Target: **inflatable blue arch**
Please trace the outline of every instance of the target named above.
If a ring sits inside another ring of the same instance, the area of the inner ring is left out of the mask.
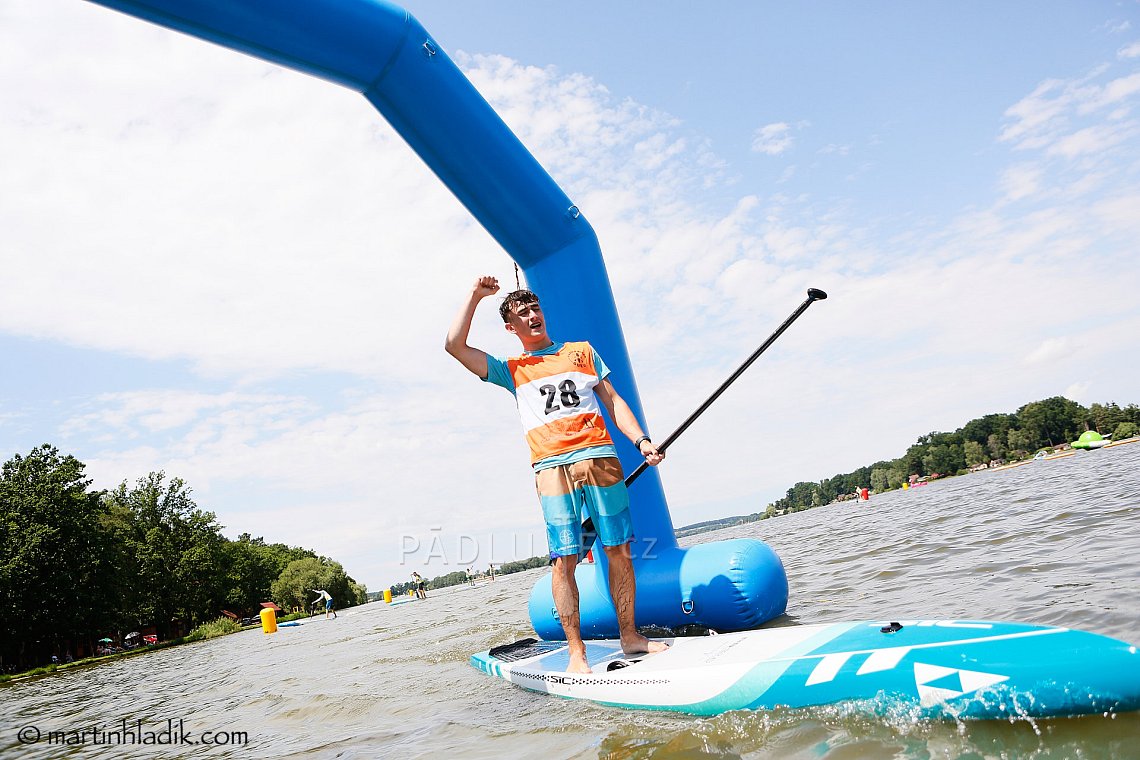
[[[641,421],[644,415],[599,243],[586,218],[515,136],[427,31],[405,10],[382,0],[93,0],[99,4],[351,88],[369,100],[525,272],[528,285],[541,296],[549,320],[565,335],[591,341],[611,366],[613,383]],[[751,629],[785,612],[788,579],[779,558],[763,541],[741,539],[679,548],[658,474],[652,467],[631,488],[638,623],[674,627],[692,623],[724,631]],[[617,636],[616,615],[607,590],[604,555],[597,565],[578,565],[583,636],[602,639]],[[563,639],[547,575],[532,590],[529,613],[536,632],[546,639]],[[643,460],[631,445],[619,436],[618,453],[628,473]],[[590,310],[580,309],[581,293],[591,293]]]

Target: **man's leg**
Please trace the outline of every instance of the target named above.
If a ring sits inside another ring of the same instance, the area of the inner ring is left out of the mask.
[[[631,654],[663,651],[669,647],[663,642],[651,641],[636,630],[635,613],[636,584],[628,543],[615,546],[604,546],[609,565],[609,585],[611,596],[617,612],[621,644],[625,654]]]
[[[576,553],[572,555],[559,557],[554,560],[552,576],[552,591],[560,622],[566,635],[570,658],[567,672],[582,673],[590,673],[584,644],[580,633],[579,596],[574,573],[578,558]]]
[[[617,614],[622,648],[626,654],[661,651],[668,648],[664,643],[651,641],[636,631],[635,608],[636,586],[629,546],[633,533],[629,509],[629,499],[620,462],[617,458],[607,457],[587,460],[573,465],[576,477],[584,482],[583,492],[587,508],[607,557],[609,589]]]
[[[568,672],[591,673],[580,631],[579,592],[574,575],[581,543],[580,525],[582,510],[581,493],[577,492],[569,476],[569,466],[560,465],[535,472],[535,483],[546,526],[548,548],[552,559],[552,593],[561,624],[565,633],[570,656]]]

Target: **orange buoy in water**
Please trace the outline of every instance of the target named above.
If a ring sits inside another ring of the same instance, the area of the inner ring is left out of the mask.
[[[260,614],[262,627],[265,634],[270,634],[277,631],[276,613],[274,609],[270,608],[263,608]]]

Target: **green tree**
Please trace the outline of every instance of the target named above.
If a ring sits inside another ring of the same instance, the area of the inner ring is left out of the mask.
[[[427,583],[428,589],[436,589],[463,584],[467,582],[467,576],[465,571],[453,571],[453,572],[432,578]]]
[[[1119,422],[1112,435],[1113,440],[1121,440],[1132,437],[1140,434],[1140,425],[1134,422],[1129,421]]]
[[[495,573],[503,575],[517,573],[525,570],[548,566],[550,563],[549,557],[537,556],[522,560],[518,560],[504,563],[497,567]]]
[[[336,608],[344,608],[357,604],[358,594],[351,587],[355,582],[347,576],[341,564],[326,558],[307,557],[290,562],[272,585],[271,592],[274,601],[285,609],[306,609],[316,596],[313,592],[318,589],[326,590],[333,598]]]
[[[954,474],[965,466],[965,462],[962,445],[958,444],[940,444],[929,447],[928,453],[924,455],[923,462],[926,474]]]
[[[988,444],[990,437],[996,435],[1004,440],[1008,434],[1008,430],[1017,426],[1017,416],[1010,414],[989,414],[966,423],[959,431],[963,442],[971,440],[984,445]]]
[[[967,440],[963,445],[963,449],[966,465],[970,467],[990,461],[983,445],[975,440]]]
[[[101,588],[100,570],[105,560],[105,536],[100,525],[100,494],[88,490],[91,481],[84,477],[84,465],[72,456],[61,456],[56,448],[46,444],[32,450],[26,457],[16,455],[0,468],[0,657],[4,664],[22,665],[45,661],[64,640],[79,636],[105,623],[111,613],[106,589]]]
[[[1097,431],[1105,434],[1116,429],[1119,424],[1130,421],[1129,413],[1113,402],[1105,404],[1093,403],[1089,409],[1089,424]]]
[[[268,601],[272,596],[272,585],[291,561],[308,557],[316,559],[316,554],[309,550],[277,544],[267,544],[262,537],[253,538],[247,533],[239,536],[237,540],[224,543],[222,552],[223,574],[223,604],[229,610],[246,614],[257,610],[261,602]]]
[[[881,467],[877,467],[872,470],[870,480],[872,489],[877,492],[882,492],[888,490],[889,486],[889,468]]]
[[[367,603],[369,595],[365,584],[360,584],[349,578],[349,602],[345,606],[353,606]]]
[[[1008,446],[1011,454],[1015,454],[1024,457],[1028,452],[1037,449],[1037,438],[1034,434],[1026,430],[1012,429],[1008,432]]]
[[[1001,434],[995,433],[989,435],[987,439],[987,450],[992,459],[1004,459],[1008,454],[1008,436],[1010,431]]]
[[[164,633],[170,633],[173,620],[180,620],[192,627],[202,622],[216,618],[221,607],[224,584],[221,571],[223,538],[213,513],[199,510],[191,497],[191,491],[181,479],[173,478],[167,484],[164,472],[152,472],[129,488],[125,482],[105,497],[108,510],[123,520],[118,531],[128,549],[133,577],[130,600],[139,623],[153,622]]]
[[[1130,404],[1123,409],[1123,411],[1128,419],[1126,420],[1140,425],[1140,405],[1134,404]]]
[[[904,471],[907,475],[912,474],[927,474],[923,460],[929,449],[929,445],[925,443],[920,442],[908,447],[906,453],[901,457],[899,461]]]
[[[1089,410],[1076,402],[1059,396],[1027,404],[1018,410],[1019,427],[1033,436],[1032,441],[1026,450],[1039,448],[1046,445],[1053,446],[1076,439],[1085,428],[1089,415]]]

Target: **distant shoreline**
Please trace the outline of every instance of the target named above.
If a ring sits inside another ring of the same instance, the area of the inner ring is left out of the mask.
[[[244,631],[262,628],[260,622],[251,625],[234,627],[217,625],[224,617],[199,627],[203,631],[196,636],[197,629],[186,636],[110,654],[87,657],[67,662],[54,663],[13,674],[0,674],[0,686],[31,678],[49,675],[71,669],[96,665],[123,658],[138,656],[168,648],[212,639]],[[303,612],[289,613],[278,619],[279,623],[305,618],[308,614]]]
[[[676,538],[682,538],[722,529],[728,527],[782,516],[792,512],[815,508],[815,506],[794,510],[777,510],[773,515],[766,512],[749,515],[740,515],[708,521],[703,521],[678,528],[674,531]],[[992,467],[970,471],[960,474],[949,474],[923,483],[933,483],[951,478],[962,477],[982,472],[991,472],[1009,470],[1039,461],[1050,461],[1076,455],[1080,453],[1091,455],[1097,450],[1086,452],[1082,450],[1070,448],[1046,456],[1039,460],[1032,457]],[[1111,442],[1100,448],[1105,449],[1133,443],[1140,442],[1140,436],[1134,436],[1129,438]],[[854,495],[845,495],[827,503],[829,505],[854,500]],[[883,491],[872,491],[871,495],[900,491],[905,489],[896,488]]]
[[[1043,457],[1039,460],[1034,457],[1032,457],[996,467],[991,467],[986,470],[978,470],[978,472],[985,471],[994,471],[1010,469],[1022,466],[1037,461],[1051,461],[1057,459],[1073,456],[1079,453],[1090,453],[1099,449],[1095,449],[1086,452],[1082,449],[1069,448]],[[1140,435],[1118,441],[1113,441],[1104,445],[1100,449],[1107,449],[1122,445],[1133,443],[1140,441]]]

